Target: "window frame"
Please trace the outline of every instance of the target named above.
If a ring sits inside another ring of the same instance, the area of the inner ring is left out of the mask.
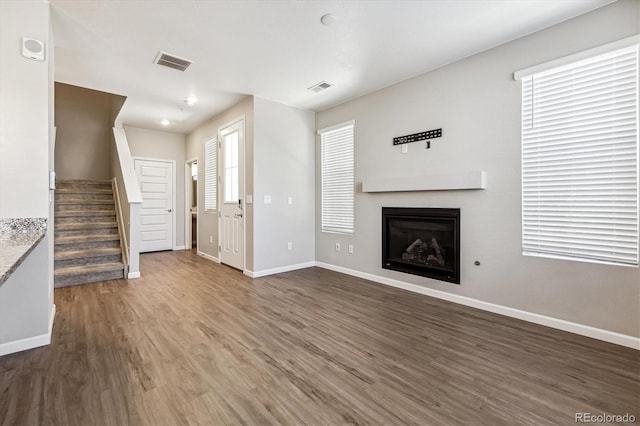
[[[318,130],[317,133],[320,137],[320,232],[327,233],[349,235],[353,235],[355,231],[355,121],[352,120]],[[332,177],[333,184],[327,183],[325,172],[329,165],[336,171],[342,172],[347,177],[336,183],[336,176]],[[339,137],[333,141],[325,138],[332,135],[337,135],[341,132],[348,132],[350,146],[339,149],[338,144],[343,138]],[[342,209],[349,215],[338,219],[339,212],[335,211],[336,204],[343,204]],[[342,154],[348,155],[347,161],[341,161],[334,156]],[[330,155],[330,164],[325,161],[326,155]],[[333,194],[327,194],[327,190],[333,189]],[[326,152],[329,147],[335,148],[330,152]],[[344,191],[344,187],[350,188],[348,192]],[[327,146],[331,141],[334,146]],[[333,212],[331,207],[332,203],[334,207]],[[346,172],[344,166],[348,166]],[[345,199],[348,205],[345,206]]]
[[[522,249],[523,255],[637,267],[639,263],[640,246],[638,238],[640,202],[639,165],[640,150],[639,129],[638,69],[640,36],[634,36],[516,72],[513,79],[522,80],[521,117],[521,177]],[[608,65],[606,78],[583,77],[594,64]],[[598,111],[615,111],[608,120],[600,117],[592,119],[582,111],[587,104]],[[594,184],[580,182],[581,174],[609,162],[602,175],[592,173],[583,180],[594,180]],[[583,87],[600,90],[616,101],[589,94],[589,100],[581,91]],[[621,136],[619,121],[631,122],[631,136]],[[631,56],[625,61],[635,68],[635,73],[619,71],[625,55]],[[606,198],[596,195],[603,189],[592,189],[605,183],[610,174]],[[602,146],[597,153],[584,154],[595,140]],[[631,100],[631,108],[635,115],[622,106],[619,95]],[[572,89],[569,95],[553,99],[552,108],[549,93],[560,96],[568,88]],[[618,83],[633,81],[632,89],[618,89]],[[595,123],[601,126],[607,136],[598,136],[599,129],[591,130]],[[558,190],[569,187],[570,195],[560,198]],[[571,145],[577,147],[568,154],[556,154]],[[558,219],[544,217],[561,214],[566,215]],[[615,97],[613,89],[607,90],[607,83],[616,88]],[[570,128],[562,138],[556,134]],[[622,185],[632,185],[630,190],[622,190]],[[592,217],[592,219],[580,219],[580,214]],[[583,129],[583,136],[576,136]],[[578,105],[578,96],[583,96]]]

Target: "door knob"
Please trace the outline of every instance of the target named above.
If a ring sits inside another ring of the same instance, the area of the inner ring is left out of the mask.
[[[166,211],[170,213],[171,211],[172,213],[172,209],[166,209]]]

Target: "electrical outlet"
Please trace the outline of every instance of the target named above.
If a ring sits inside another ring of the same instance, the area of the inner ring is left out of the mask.
[[[408,152],[408,144],[402,144],[401,147],[401,153],[403,154],[407,154]]]
[[[341,250],[341,246],[340,243],[335,243],[335,249],[336,251],[340,251]]]
[[[287,245],[288,250],[292,250],[292,242],[288,242]]]
[[[209,240],[210,243],[213,243],[213,237],[214,236],[210,235]]]
[[[348,252],[349,254],[353,254],[354,253],[354,249],[353,244],[349,244],[348,247]]]

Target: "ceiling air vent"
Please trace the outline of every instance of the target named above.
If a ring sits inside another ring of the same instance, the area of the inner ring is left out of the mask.
[[[320,92],[329,88],[333,86],[334,85],[325,81],[322,81],[308,88],[308,90],[310,90],[316,93]]]
[[[192,63],[192,61],[169,54],[165,52],[160,51],[156,57],[153,63],[164,66],[181,71],[185,71]]]

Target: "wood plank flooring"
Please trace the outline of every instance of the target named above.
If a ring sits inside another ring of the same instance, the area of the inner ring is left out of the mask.
[[[458,424],[574,424],[574,413],[631,414],[640,418],[640,354],[636,351],[384,286],[326,270],[313,268],[252,280],[234,270],[203,259],[188,251],[148,254],[141,256],[142,279],[114,281],[55,289],[56,317],[51,346],[0,357],[0,424],[78,425],[291,424],[453,425]]]

